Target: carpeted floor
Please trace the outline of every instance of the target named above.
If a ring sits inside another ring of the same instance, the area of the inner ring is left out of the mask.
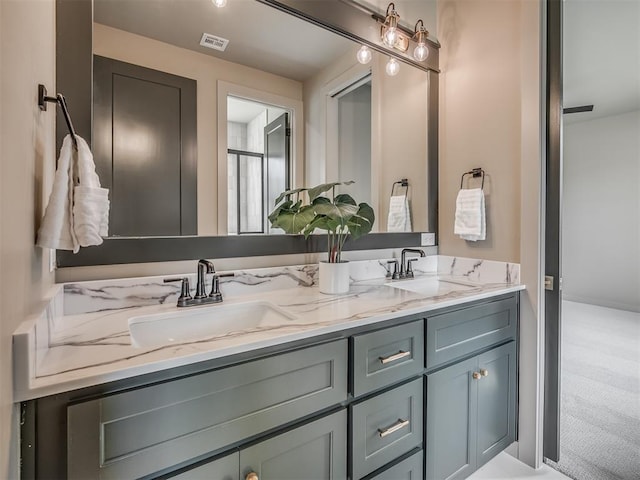
[[[572,302],[563,301],[561,392],[561,434],[559,463],[550,465],[576,480],[640,480],[640,313],[631,312]]]

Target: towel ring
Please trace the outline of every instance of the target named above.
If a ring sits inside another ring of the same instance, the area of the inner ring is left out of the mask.
[[[476,178],[480,177],[482,178],[481,189],[484,189],[485,173],[483,169],[481,168],[475,168],[470,171],[463,173],[461,179],[460,189],[464,188],[463,187],[464,181],[465,176],[470,175],[472,175],[472,178]]]
[[[391,196],[394,196],[394,192],[396,187],[400,188],[404,187],[405,189],[404,196],[406,197],[408,193],[408,189],[409,185],[408,179],[405,178],[393,183],[391,192]]]

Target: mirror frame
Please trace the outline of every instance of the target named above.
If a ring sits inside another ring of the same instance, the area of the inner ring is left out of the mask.
[[[82,249],[76,254],[60,250],[56,252],[57,267],[69,267],[176,261],[204,258],[227,258],[272,255],[318,253],[326,251],[326,235],[314,235],[307,239],[300,235],[245,235],[241,236],[118,238],[108,238],[98,247]],[[437,245],[438,201],[438,126],[439,44],[428,39],[431,53],[425,65],[420,64],[404,53],[384,47],[374,35],[371,22],[380,20],[380,14],[345,0],[335,0],[330,9],[314,0],[256,0],[352,40],[364,44],[377,51],[397,58],[402,61],[427,72],[429,77],[427,186],[428,190],[428,231],[436,234]],[[92,122],[93,0],[56,0],[56,83],[58,92],[64,94],[69,104],[76,132],[91,145]],[[369,250],[421,246],[421,234],[417,232],[406,233],[373,233],[345,245],[345,250]],[[67,131],[64,120],[58,108],[56,141],[58,150]]]

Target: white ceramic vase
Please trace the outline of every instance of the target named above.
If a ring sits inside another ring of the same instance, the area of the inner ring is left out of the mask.
[[[345,261],[337,263],[330,263],[322,260],[319,264],[319,292],[326,294],[341,294],[348,293],[349,289],[349,271],[349,262]]]

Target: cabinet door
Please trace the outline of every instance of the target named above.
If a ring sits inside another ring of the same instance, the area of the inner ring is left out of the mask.
[[[482,376],[477,382],[478,394],[477,451],[477,467],[481,466],[503,450],[515,440],[516,408],[516,352],[515,341],[507,344],[478,356],[478,370]]]
[[[239,453],[237,452],[229,455],[180,473],[178,475],[171,477],[171,480],[206,480],[210,479],[223,480],[239,480]]]
[[[427,376],[426,450],[427,454],[426,469],[426,478],[433,480],[448,480],[465,478],[476,469],[476,426],[475,421],[477,417],[477,380],[473,380],[472,375],[477,365],[477,356],[468,360],[458,363]]]
[[[261,480],[346,480],[347,468],[347,410],[343,410],[264,441],[240,451],[240,468],[241,478]]]
[[[76,479],[96,478],[118,480],[143,477],[205,455],[215,454],[233,444],[331,407],[347,399],[347,341],[340,340],[217,370],[78,403],[68,407],[68,478]]]

